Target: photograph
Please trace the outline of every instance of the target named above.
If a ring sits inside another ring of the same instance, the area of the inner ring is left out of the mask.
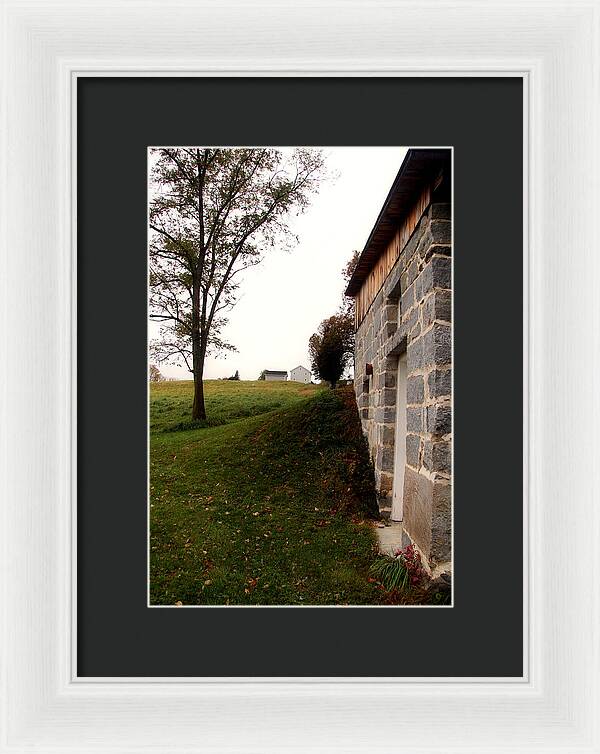
[[[285,606],[453,607],[453,147],[219,146],[149,146],[148,156],[148,607]]]

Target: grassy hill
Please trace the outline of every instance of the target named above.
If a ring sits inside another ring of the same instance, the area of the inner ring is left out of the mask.
[[[151,604],[367,604],[379,602],[382,594],[367,572],[375,556],[375,537],[367,518],[376,512],[372,475],[351,389],[333,391],[299,383],[209,381],[205,383],[208,420],[203,426],[189,423],[192,382],[155,383],[151,388],[151,512]]]

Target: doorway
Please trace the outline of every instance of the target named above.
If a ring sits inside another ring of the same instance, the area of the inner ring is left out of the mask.
[[[406,458],[406,385],[407,371],[406,352],[399,356],[397,375],[396,418],[394,464],[393,496],[392,503],[391,520],[396,521],[403,521],[403,499]]]

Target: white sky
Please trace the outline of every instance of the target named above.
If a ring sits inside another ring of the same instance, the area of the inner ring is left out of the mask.
[[[256,380],[262,369],[289,371],[298,365],[309,367],[308,340],[323,319],[335,313],[341,303],[343,288],[342,270],[354,249],[362,250],[407,150],[403,147],[325,148],[327,169],[338,177],[332,181],[324,182],[305,213],[290,223],[291,230],[299,237],[299,243],[291,252],[269,251],[261,264],[246,271],[239,290],[240,297],[235,307],[228,313],[229,323],[222,333],[223,339],[237,347],[237,352],[206,359],[204,378],[211,379],[228,376],[239,370],[241,379]],[[181,379],[192,379],[186,368],[163,365],[159,367],[164,376]],[[149,325],[150,339],[156,335],[159,327],[153,321]]]

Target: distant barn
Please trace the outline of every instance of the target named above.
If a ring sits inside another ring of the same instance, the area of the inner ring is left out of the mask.
[[[300,365],[296,367],[290,371],[290,381],[294,381],[307,384],[311,382],[311,372],[305,367]]]
[[[264,379],[267,381],[287,381],[287,371],[271,370],[264,370]]]

